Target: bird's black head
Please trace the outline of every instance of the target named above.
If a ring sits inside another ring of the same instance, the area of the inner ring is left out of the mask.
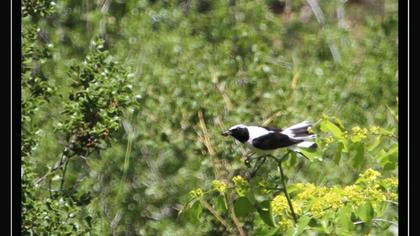
[[[247,141],[249,138],[249,133],[247,127],[244,125],[235,125],[228,130],[222,133],[223,136],[232,136],[239,141],[243,143]]]

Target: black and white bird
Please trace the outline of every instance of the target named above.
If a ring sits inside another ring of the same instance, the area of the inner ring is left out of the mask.
[[[294,150],[298,148],[316,148],[316,144],[313,140],[317,136],[309,131],[312,125],[309,121],[304,121],[284,129],[274,128],[270,127],[250,126],[240,124],[233,126],[221,134],[225,136],[231,136],[240,142],[248,146],[254,153],[267,154],[271,153],[277,149],[282,148],[288,148]]]

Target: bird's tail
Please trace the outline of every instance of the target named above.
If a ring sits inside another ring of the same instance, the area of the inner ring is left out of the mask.
[[[310,129],[313,125],[308,121],[304,121],[302,122],[294,125],[287,128],[282,131],[282,133],[287,135],[291,138],[296,140],[300,140],[303,142],[301,142],[296,145],[297,147],[308,148],[316,148],[316,143],[310,140],[316,139],[316,135],[311,132]]]

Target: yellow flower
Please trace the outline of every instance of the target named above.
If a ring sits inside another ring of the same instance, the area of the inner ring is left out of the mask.
[[[352,204],[359,205],[364,201],[364,197],[363,195],[358,188],[360,188],[359,187],[355,185],[352,185],[344,187],[343,192],[343,198],[347,200],[352,202]]]
[[[232,181],[234,182],[235,186],[240,187],[244,187],[248,185],[247,181],[244,179],[243,178],[243,177],[238,175],[238,176],[233,177]]]
[[[368,169],[363,173],[361,174],[360,175],[359,181],[361,179],[366,181],[368,182],[372,182],[376,180],[377,178],[377,177],[381,176],[381,173],[370,168]]]
[[[289,228],[293,227],[293,222],[289,219],[285,218],[279,221],[279,226],[280,230],[284,232],[288,230]]]
[[[398,186],[398,179],[394,178],[387,178],[383,180],[383,183],[389,188],[397,188]]]
[[[393,192],[387,194],[387,198],[392,201],[398,202],[398,194]]]
[[[212,183],[213,188],[217,190],[220,194],[224,194],[226,190],[227,187],[226,184],[218,180],[214,180]]]
[[[202,189],[200,188],[198,188],[189,192],[190,197],[194,199],[202,197],[203,195],[204,194]]]
[[[243,196],[247,193],[248,189],[248,184],[246,180],[242,177],[238,175],[238,176],[233,177],[232,181],[233,181],[236,188],[235,189],[237,193],[241,196]]]
[[[370,128],[370,132],[375,133],[373,134],[377,134],[379,130],[379,127],[377,126],[373,126]]]
[[[323,208],[327,209],[329,207],[333,210],[335,210],[342,206],[342,196],[338,193],[334,191],[331,191],[327,193],[321,198],[322,200],[322,205],[326,207]]]
[[[322,205],[320,200],[315,200],[317,201],[313,201],[309,207],[309,210],[315,218],[321,218],[325,213],[325,212]]]
[[[385,193],[376,188],[373,188],[369,187],[364,190],[364,195],[366,200],[376,201],[380,201],[380,202],[388,200],[387,199]]]
[[[356,126],[352,128],[352,132],[356,133],[360,132],[361,128],[358,126]]]
[[[328,145],[330,144],[333,143],[334,139],[331,137],[326,137],[324,140],[327,146]]]
[[[279,215],[284,213],[285,212],[286,212],[289,207],[286,197],[282,195],[278,195],[273,199],[271,203],[272,209],[274,213]]]
[[[274,213],[278,215],[283,215],[287,213],[290,213],[291,215],[291,212],[287,199],[284,195],[278,195],[272,200],[271,204],[273,212]],[[300,214],[302,213],[302,209],[293,201],[292,202],[293,209],[295,213],[296,214]]]
[[[310,134],[314,133],[312,127],[308,127],[307,130],[308,133]]]
[[[314,193],[317,191],[317,187],[313,184],[310,183],[306,184],[305,183],[304,188],[305,190],[297,195],[296,198],[300,200],[303,200],[308,199],[314,197]]]

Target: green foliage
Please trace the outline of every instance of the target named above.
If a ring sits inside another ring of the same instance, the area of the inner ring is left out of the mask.
[[[345,186],[334,185],[330,187],[324,186],[318,186],[311,183],[295,183],[288,186],[294,214],[298,217],[296,225],[293,221],[293,214],[285,194],[274,190],[284,191],[277,178],[271,178],[265,173],[262,181],[258,182],[254,180],[247,181],[240,176],[233,177],[231,183],[223,185],[223,192],[218,190],[219,194],[228,194],[229,190],[235,190],[237,196],[233,198],[234,203],[233,208],[236,214],[241,220],[245,217],[255,223],[254,228],[250,232],[262,232],[266,226],[276,228],[276,234],[287,235],[299,235],[306,232],[342,235],[351,235],[355,233],[381,232],[383,226],[377,222],[385,222],[389,225],[394,224],[397,220],[395,213],[398,206],[398,181],[396,177],[382,178],[380,172],[368,168],[352,184]],[[315,155],[324,156],[331,152],[337,155],[338,151],[330,150],[333,145],[342,152],[344,149],[351,161],[357,168],[361,168],[366,163],[364,151],[360,154],[360,150],[368,150],[372,155],[377,154],[381,147],[389,142],[398,150],[398,144],[395,140],[393,132],[375,127],[368,129],[363,129],[357,126],[352,128],[350,132],[345,130],[339,119],[324,116],[319,126],[319,132],[313,131],[318,134],[318,150]],[[191,194],[192,200],[199,199],[213,198],[214,194],[210,191],[204,191],[200,189],[199,194]],[[382,170],[386,172],[390,170],[387,166],[381,165],[382,158],[376,158],[376,165],[381,166]],[[218,208],[221,215],[229,215],[229,207],[225,208]],[[215,179],[213,188],[220,189],[220,181]],[[323,161],[322,158],[314,159],[309,157],[307,161]],[[257,224],[259,217],[265,225]],[[397,165],[397,159],[392,160],[393,165]],[[302,154],[310,153],[300,150]],[[260,201],[255,199],[268,199]],[[382,217],[389,218],[385,221]],[[285,156],[291,158],[291,154]],[[271,172],[277,172],[273,168]],[[186,212],[190,211],[187,206]]]
[[[70,76],[73,78],[72,86],[73,90],[69,97],[70,101],[65,104],[64,113],[66,116],[62,123],[58,123],[58,130],[66,134],[66,140],[70,141],[69,146],[68,155],[84,155],[86,156],[94,150],[104,148],[110,143],[109,138],[112,133],[118,130],[122,121],[123,112],[125,108],[131,107],[135,104],[135,100],[132,96],[132,86],[128,82],[128,77],[127,72],[110,57],[107,51],[103,51],[103,41],[99,40],[93,42],[91,52],[86,56],[86,60],[82,63],[71,68]]]
[[[307,1],[235,0],[151,1],[147,0],[105,1],[66,0],[62,1],[22,1],[22,146],[23,234],[122,235],[286,235],[313,234],[328,235],[334,232],[340,235],[365,234],[392,235],[397,219],[398,120],[397,99],[398,15],[396,1],[387,1],[383,8],[368,7],[353,1],[317,1],[325,22],[321,26]],[[319,149],[315,151],[301,149],[301,153],[290,153],[283,163],[285,179],[278,177],[277,164],[268,158],[254,178],[249,178],[250,171],[243,162],[246,152],[232,141],[219,136],[223,129],[237,123],[254,123],[284,127],[305,119],[313,121]],[[341,200],[338,208],[316,212],[316,202],[338,203],[337,197],[353,196],[356,200]],[[280,184],[284,179],[298,220],[295,224]],[[303,187],[313,188],[318,197],[298,199]],[[363,177],[359,175],[369,169],[376,170]],[[359,204],[352,205],[360,196]]]
[[[22,17],[31,16],[40,16],[42,17],[51,14],[54,10],[55,2],[54,2],[50,0],[35,0],[37,1],[31,0],[22,0],[22,10],[21,8],[22,13]]]

